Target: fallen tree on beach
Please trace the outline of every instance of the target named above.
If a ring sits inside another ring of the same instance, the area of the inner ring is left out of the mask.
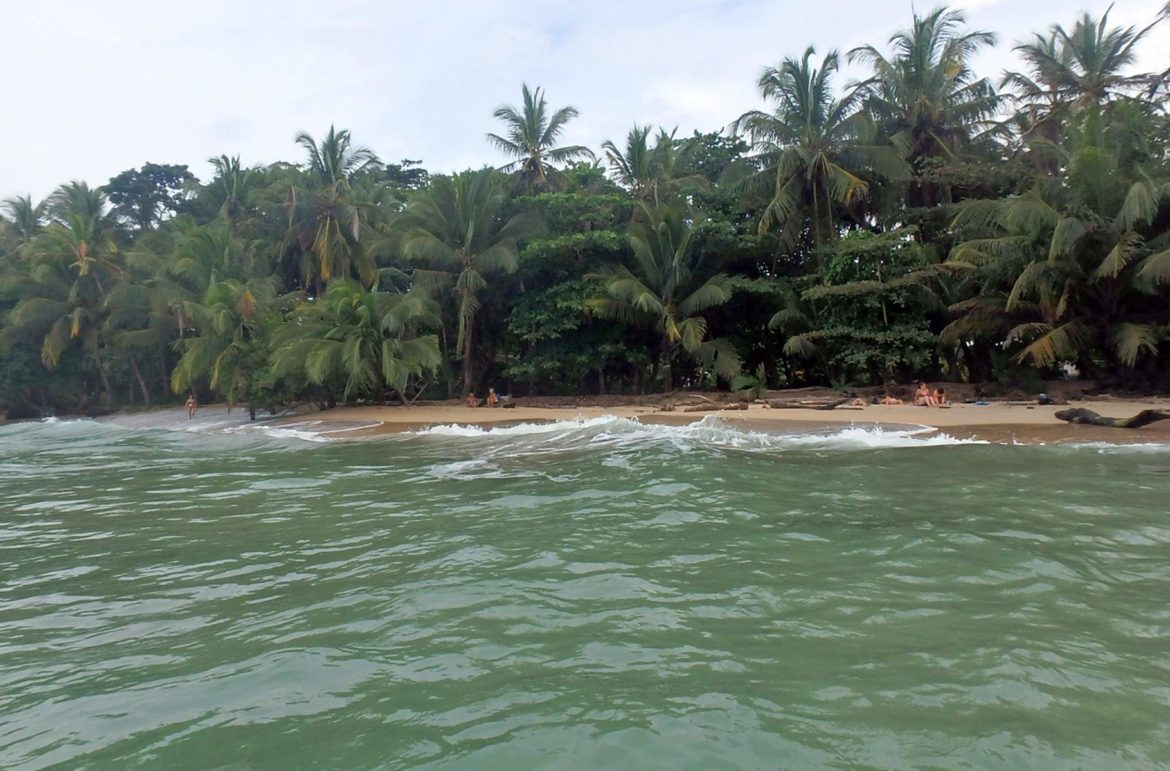
[[[848,396],[847,398],[817,399],[773,399],[766,402],[767,406],[773,409],[802,409],[831,410],[851,400]]]
[[[1116,418],[1104,417],[1093,411],[1083,408],[1075,408],[1056,412],[1054,417],[1073,424],[1084,424],[1118,428],[1139,428],[1158,421],[1170,419],[1170,410],[1152,409],[1144,410],[1129,418]]]
[[[719,412],[729,410],[733,411],[748,410],[748,404],[744,402],[731,402],[733,403],[717,404],[706,405],[708,404],[683,406],[681,411],[689,413],[694,412]]]

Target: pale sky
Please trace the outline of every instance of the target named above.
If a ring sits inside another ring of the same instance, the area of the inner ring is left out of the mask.
[[[433,173],[504,163],[483,137],[500,127],[490,114],[501,104],[519,105],[521,82],[545,88],[551,108],[573,104],[581,116],[569,124],[562,141],[595,150],[608,138],[620,146],[633,123],[678,127],[680,136],[720,129],[746,110],[763,106],[754,85],[762,69],[815,44],[819,53],[870,42],[884,49],[891,34],[910,25],[911,0],[499,0],[492,2],[353,0],[201,0],[189,3],[135,0],[0,0],[4,21],[0,37],[0,70],[6,74],[0,97],[0,198],[29,193],[38,199],[72,178],[100,185],[122,170],[151,162],[187,164],[204,181],[210,176],[209,157],[238,154],[245,165],[304,160],[292,137],[302,130],[321,137],[332,122],[387,161],[418,159]],[[971,27],[998,32],[1001,44],[978,60],[978,72],[997,78],[1005,67],[1016,67],[1012,45],[1059,22],[1069,28],[1081,10],[1102,13],[1106,0],[954,0],[952,7],[965,9]],[[1111,22],[1144,27],[1166,0],[1117,0]],[[1170,23],[1162,23],[1142,46],[1143,70],[1170,66]],[[923,13],[934,6],[929,0],[918,0]]]

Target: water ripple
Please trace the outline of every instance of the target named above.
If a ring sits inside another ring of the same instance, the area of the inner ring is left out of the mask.
[[[1170,763],[1170,572],[1159,451],[945,444],[925,450],[912,437],[784,438],[736,433],[711,423],[693,429],[643,428],[610,422],[497,433],[437,432],[362,444],[308,444],[247,435],[169,437],[85,422],[0,430],[0,767],[97,767],[749,768],[758,767],[1154,767]]]

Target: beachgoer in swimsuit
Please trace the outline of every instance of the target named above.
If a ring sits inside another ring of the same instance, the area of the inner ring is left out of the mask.
[[[496,407],[498,399],[496,394],[493,388],[489,388],[488,394],[486,400],[486,407]]]
[[[934,397],[925,382],[921,382],[916,390],[913,402],[915,406],[932,406],[934,402]]]
[[[947,401],[944,388],[939,387],[934,390],[933,398],[936,406],[942,406],[947,405]]]
[[[479,401],[473,392],[469,392],[466,401],[466,406],[474,408],[478,406]]]
[[[888,393],[886,393],[884,397],[881,399],[880,404],[885,405],[900,405],[903,403],[901,399],[895,397]]]
[[[186,401],[185,405],[189,419],[193,419],[197,405],[196,399],[193,393],[190,393]]]

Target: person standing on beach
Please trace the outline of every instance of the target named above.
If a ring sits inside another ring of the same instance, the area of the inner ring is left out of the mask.
[[[197,405],[196,399],[193,393],[189,393],[185,405],[189,419],[193,419]]]

